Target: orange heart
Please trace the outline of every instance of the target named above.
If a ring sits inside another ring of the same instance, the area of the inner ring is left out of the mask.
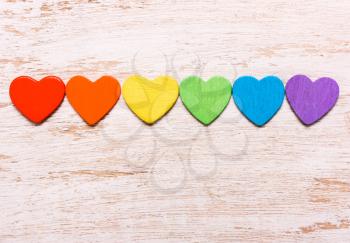
[[[120,84],[117,80],[112,77],[108,76],[104,76],[99,79],[95,82],[92,82],[86,78],[82,76],[75,76],[69,80],[66,86],[66,94],[69,101],[72,106],[75,110],[87,124],[93,126],[105,116],[114,106],[117,102],[120,96],[121,92]]]
[[[34,123],[39,124],[43,122],[47,118],[55,111],[62,102],[65,94],[65,86],[63,82],[60,78],[53,76],[49,76],[42,79],[38,81],[30,77],[25,76],[21,76],[13,80],[10,86],[9,93],[12,101],[14,105],[26,118]]]

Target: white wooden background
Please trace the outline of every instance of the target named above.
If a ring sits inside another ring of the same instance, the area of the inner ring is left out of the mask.
[[[350,4],[349,0],[268,0],[208,0],[78,1],[34,1],[0,0],[0,242],[245,242],[350,242]],[[134,72],[151,78],[161,74],[173,75],[179,81],[188,75],[195,74],[207,78],[213,75],[222,75],[232,80],[241,75],[255,75],[260,78],[270,74],[278,75],[286,82],[293,74],[304,73],[315,79],[322,76],[330,76],[339,81],[341,95],[336,107],[319,123],[311,127],[305,127],[296,119],[287,102],[271,122],[265,128],[256,128],[239,114],[232,101],[219,119],[209,127],[203,127],[186,111],[180,100],[164,119],[152,127],[142,124],[127,108],[122,98],[108,116],[95,127],[88,127],[73,110],[66,100],[56,113],[41,126],[34,126],[21,116],[9,101],[8,90],[11,80],[20,75],[29,75],[37,79],[50,75],[57,75],[67,82],[71,76],[81,74],[93,80],[105,74],[116,76],[121,82]]]

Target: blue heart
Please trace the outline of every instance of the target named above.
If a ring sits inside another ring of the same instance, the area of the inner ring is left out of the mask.
[[[284,98],[284,86],[282,81],[278,77],[272,76],[268,76],[264,78],[259,81],[254,77],[248,76],[244,76],[239,78],[234,82],[233,87],[232,94],[236,105],[241,112],[253,123],[258,126],[262,126],[268,122],[277,112],[280,108],[283,102]]]

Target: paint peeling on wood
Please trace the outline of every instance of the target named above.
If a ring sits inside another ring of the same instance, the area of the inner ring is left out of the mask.
[[[302,232],[302,233],[306,234],[315,232],[316,231],[329,230],[344,229],[348,229],[350,226],[350,221],[346,219],[342,219],[339,223],[324,222],[320,223],[316,223],[310,226],[300,228]]]
[[[0,142],[0,242],[216,242],[220,243],[245,242],[350,242],[350,81],[350,62],[349,1],[259,0],[255,1],[195,0],[108,0],[104,1],[0,0]],[[242,75],[254,75],[258,78],[275,74],[285,81],[295,74],[304,73],[314,80],[323,76],[329,76],[339,81],[341,95],[336,107],[319,123],[307,128],[300,123],[286,102],[266,128],[258,129],[245,120],[231,101],[221,116],[209,127],[201,127],[179,101],[167,115],[154,126],[146,126],[136,118],[121,99],[108,116],[95,127],[88,127],[75,112],[67,101],[42,126],[34,126],[20,115],[10,103],[8,88],[12,79],[20,75],[29,75],[37,79],[47,75],[57,75],[65,81],[80,73],[94,81],[103,75],[112,75],[122,82],[134,72],[151,78],[163,74],[173,76],[179,81],[189,75],[199,75],[205,80],[214,75],[224,76],[231,81]]]

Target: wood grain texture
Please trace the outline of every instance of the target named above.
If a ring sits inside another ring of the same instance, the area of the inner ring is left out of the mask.
[[[308,1],[259,0],[255,1],[193,0],[91,1],[34,1],[0,0],[0,114],[1,118],[0,135],[0,205],[1,209],[0,242],[350,242],[350,62],[349,1],[312,0]],[[145,125],[134,116],[121,99],[108,116],[95,127],[87,126],[65,100],[59,110],[41,126],[34,126],[21,116],[11,104],[8,91],[11,80],[20,75],[29,75],[36,79],[49,75],[57,75],[67,82],[72,76],[80,74],[94,81],[103,75],[112,75],[122,82],[130,75],[135,73],[151,78],[161,75],[172,75],[179,81],[189,75],[197,75],[207,79],[214,75],[222,75],[232,80],[241,75],[254,75],[259,78],[269,75],[279,76],[284,82],[297,73],[307,74],[313,80],[328,75],[339,82],[340,97],[336,106],[322,121],[311,127],[305,127],[299,122],[286,101],[276,116],[263,128],[257,128],[244,119],[231,100],[221,116],[208,128],[194,121],[179,100],[171,111],[153,127]]]

